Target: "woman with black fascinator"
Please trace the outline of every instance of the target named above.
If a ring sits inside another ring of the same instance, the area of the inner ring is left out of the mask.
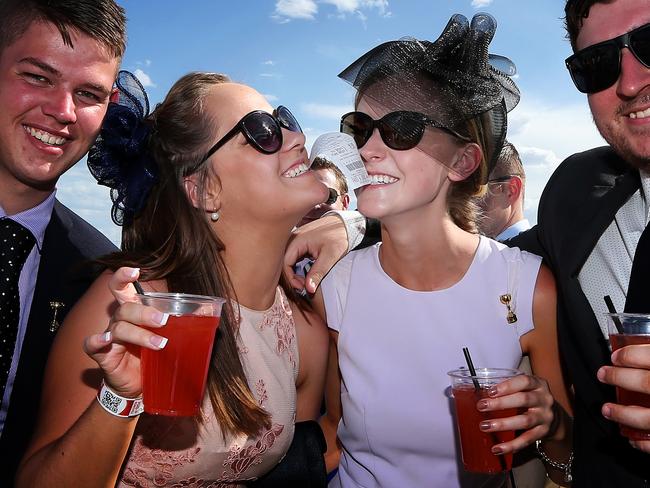
[[[304,135],[292,114],[283,106],[273,110],[263,96],[251,88],[214,73],[191,73],[180,79],[150,115],[143,89],[133,76],[122,72],[118,78],[117,103],[112,103],[98,141],[89,154],[88,165],[99,182],[111,188],[114,221],[123,226],[122,251],[103,260],[110,270],[102,274],[69,314],[56,339],[48,364],[39,426],[22,466],[19,486],[182,486],[241,487],[275,469],[290,448],[299,455],[280,477],[285,486],[324,486],[325,475],[318,424],[305,422],[318,416],[321,403],[328,341],[325,325],[285,284],[281,275],[283,253],[293,227],[310,208],[328,198],[327,188],[310,173]],[[134,280],[138,278],[145,291],[170,291],[226,298],[210,362],[207,388],[198,417],[166,417],[143,414],[140,408],[111,413],[99,389],[127,403],[141,396],[139,348],[162,349],[166,344],[163,314],[134,302]],[[275,481],[266,479],[259,486],[279,486]],[[293,450],[296,439],[307,439]]]
[[[331,467],[340,453],[340,464],[334,487],[464,487],[505,486],[507,473],[483,475],[464,471],[457,438],[447,372],[464,365],[463,347],[468,347],[477,367],[516,369],[523,354],[530,356],[535,376],[521,374],[501,383],[470,407],[483,413],[482,431],[494,436],[488,449],[501,460],[540,440],[539,450],[560,469],[559,480],[570,481],[569,402],[560,367],[556,337],[556,298],[554,278],[538,257],[478,235],[474,199],[481,194],[505,138],[507,114],[519,101],[519,91],[507,74],[491,67],[487,49],[497,25],[491,16],[478,13],[469,24],[464,16],[454,15],[436,42],[407,39],[380,44],[357,60],[339,75],[357,89],[354,111],[342,116],[340,129],[354,137],[372,182],[356,193],[360,213],[380,221],[383,243],[346,255],[325,278],[316,296],[316,307],[327,321],[336,349],[330,361],[326,418],[322,421],[328,442],[328,459]],[[518,431],[511,441],[497,441],[498,432]],[[519,414],[497,419],[496,410],[517,409]]]

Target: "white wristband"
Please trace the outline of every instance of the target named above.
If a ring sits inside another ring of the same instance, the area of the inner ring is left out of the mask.
[[[362,214],[356,211],[348,211],[330,210],[324,214],[321,218],[330,215],[336,215],[341,219],[346,229],[348,241],[348,252],[354,249],[362,240],[365,234],[366,228],[366,219]]]
[[[142,397],[134,398],[126,398],[118,395],[114,392],[102,381],[101,387],[97,395],[97,399],[99,403],[105,410],[113,415],[120,417],[132,417],[140,415],[144,411]]]

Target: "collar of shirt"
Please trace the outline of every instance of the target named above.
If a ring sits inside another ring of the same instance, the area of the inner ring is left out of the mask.
[[[645,205],[645,219],[646,225],[650,219],[650,172],[644,170],[640,170],[641,188],[641,194],[643,198]]]
[[[531,228],[530,222],[526,219],[522,219],[504,230],[500,234],[495,237],[495,240],[500,241],[504,241],[513,237],[514,237],[520,233]]]
[[[39,253],[41,252],[45,231],[50,221],[55,201],[56,189],[42,202],[36,206],[13,215],[8,215],[0,205],[0,218],[10,217],[13,220],[19,223],[29,230],[34,235]]]

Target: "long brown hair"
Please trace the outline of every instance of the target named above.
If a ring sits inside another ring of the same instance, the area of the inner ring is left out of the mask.
[[[183,176],[192,171],[197,177],[200,196],[216,175],[209,164],[203,164],[206,151],[214,138],[216,122],[205,110],[204,101],[214,85],[230,81],[225,75],[198,72],[186,75],[176,82],[166,97],[146,120],[152,126],[148,148],[158,166],[159,178],[152,190],[142,211],[122,228],[122,251],[104,259],[103,263],[114,269],[120,266],[133,266],[142,268],[142,280],[165,280],[169,291],[225,297],[226,301],[212,354],[208,378],[208,395],[223,433],[255,435],[261,428],[270,426],[269,415],[256,401],[249,387],[237,350],[237,313],[234,309],[236,298],[222,255],[225,246],[208,223],[206,208],[194,208],[184,188]]]

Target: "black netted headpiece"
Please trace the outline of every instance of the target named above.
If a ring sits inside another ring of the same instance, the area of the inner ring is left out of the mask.
[[[516,71],[513,63],[505,57],[488,54],[488,48],[496,29],[496,20],[489,15],[481,13],[474,16],[470,24],[465,16],[458,14],[452,16],[439,38],[433,42],[409,38],[383,43],[362,56],[340,73],[339,77],[353,85],[364,97],[368,97],[389,111],[405,110],[423,113],[441,127],[457,131],[462,122],[482,115],[483,126],[487,133],[487,144],[485,157],[488,164],[488,173],[495,163],[506,135],[507,125],[507,112],[516,106],[520,97],[519,90],[510,78]]]

